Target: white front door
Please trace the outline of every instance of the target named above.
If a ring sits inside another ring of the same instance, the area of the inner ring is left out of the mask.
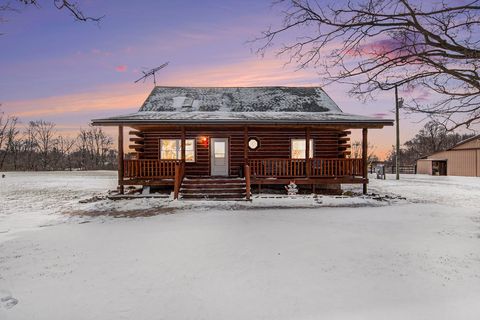
[[[210,157],[211,161],[211,176],[228,176],[228,138],[211,138],[211,153]]]

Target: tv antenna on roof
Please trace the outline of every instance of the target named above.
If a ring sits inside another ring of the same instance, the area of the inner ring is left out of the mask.
[[[154,85],[156,86],[156,80],[155,73],[161,69],[165,68],[169,63],[170,62],[166,62],[158,67],[152,69],[148,71],[142,71],[142,72],[144,75],[140,78],[133,82],[135,83],[140,82],[138,81],[143,80],[144,83],[149,76],[153,76]]]

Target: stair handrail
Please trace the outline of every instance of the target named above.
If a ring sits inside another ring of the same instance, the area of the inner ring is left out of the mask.
[[[175,169],[174,188],[174,198],[175,200],[179,198],[180,189],[184,179],[185,175],[185,165],[184,161],[179,163],[175,163]]]
[[[179,188],[178,186],[179,192],[181,187],[181,186],[185,177],[185,162],[181,162],[180,167],[180,175]]]

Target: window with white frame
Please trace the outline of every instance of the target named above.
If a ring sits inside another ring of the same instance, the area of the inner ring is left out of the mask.
[[[250,137],[252,138],[249,138],[248,142],[248,146],[250,150],[257,150],[259,148],[260,144],[258,139],[254,137]]]
[[[305,159],[306,150],[306,146],[305,139],[291,139],[291,158],[294,159]],[[313,158],[313,153],[314,155],[313,148],[313,139],[310,139],[309,144],[309,158]]]
[[[181,148],[181,139],[160,139],[160,160],[180,160],[182,151]],[[195,139],[185,139],[185,152],[186,162],[195,162]]]

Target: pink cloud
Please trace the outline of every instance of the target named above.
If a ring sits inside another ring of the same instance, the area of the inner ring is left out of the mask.
[[[372,54],[379,55],[377,54],[382,54],[398,49],[402,47],[402,43],[394,39],[382,39],[384,40],[380,40],[372,42],[371,42],[361,47],[361,49],[363,53]]]
[[[127,65],[119,65],[115,67],[115,70],[118,72],[123,72],[127,71],[128,67]]]
[[[387,116],[389,116],[389,114],[387,113],[374,113],[372,116],[376,118],[382,119]]]
[[[386,55],[386,57],[392,59],[404,55],[409,54],[409,50],[406,43],[398,39],[381,39],[379,40],[375,40],[359,46],[356,50],[349,51],[348,54],[352,56],[363,56],[378,57]],[[408,45],[413,48],[416,44],[412,43]]]
[[[97,88],[97,90],[93,91],[33,99],[24,100],[6,101],[3,104],[5,110],[20,117],[36,118],[45,117],[62,114],[72,114],[78,112],[83,112],[103,110],[112,110],[112,114],[127,110],[131,112],[136,111],[142,103],[148,93],[145,88],[127,83],[121,83]]]

